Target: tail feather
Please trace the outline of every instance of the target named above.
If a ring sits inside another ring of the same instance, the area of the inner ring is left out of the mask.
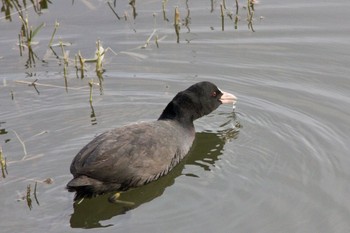
[[[74,199],[74,201],[84,198],[91,198],[98,195],[104,193],[100,190],[97,188],[104,184],[103,183],[97,180],[90,178],[86,176],[78,176],[70,181],[66,186],[68,191],[71,192],[76,192]]]
[[[74,199],[74,201],[79,200],[83,198],[90,198],[112,191],[116,191],[120,188],[120,184],[109,183],[105,183],[101,181],[83,175],[74,178],[68,183],[66,187],[69,192],[76,192]]]

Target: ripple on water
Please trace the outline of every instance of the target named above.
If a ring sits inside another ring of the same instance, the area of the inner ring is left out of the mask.
[[[302,226],[307,226],[309,230],[332,229],[337,227],[341,229],[345,228],[344,217],[349,215],[348,204],[345,208],[338,200],[346,201],[343,196],[337,193],[344,180],[336,180],[340,176],[345,176],[338,151],[342,151],[346,148],[345,139],[340,129],[333,127],[332,117],[328,118],[317,114],[320,109],[315,105],[319,104],[322,108],[325,98],[324,94],[317,95],[313,92],[313,101],[301,90],[292,89],[294,95],[298,96],[298,101],[310,104],[306,105],[296,105],[292,102],[287,101],[288,93],[281,92],[279,96],[273,96],[265,93],[264,97],[259,97],[259,93],[247,95],[239,94],[240,101],[237,109],[240,122],[244,126],[238,138],[234,143],[226,145],[223,159],[219,161],[220,165],[215,167],[214,171],[218,180],[215,184],[225,183],[228,179],[231,184],[227,186],[228,190],[221,194],[225,204],[235,209],[239,209],[240,213],[231,221],[232,227],[243,227],[250,232],[258,229],[273,230],[282,230],[282,226],[289,226],[296,229]],[[328,219],[328,214],[322,213],[322,205],[334,206],[336,210],[330,213],[332,222],[318,224],[319,219]],[[265,212],[276,217],[282,224],[273,224],[269,218],[261,218]],[[247,218],[255,220],[254,227],[250,228],[247,222]],[[287,221],[284,217],[287,208],[289,212]],[[289,222],[300,223],[291,226]],[[315,216],[308,218],[305,223],[305,216]],[[275,228],[269,229],[268,225]],[[331,100],[337,102],[340,100]]]

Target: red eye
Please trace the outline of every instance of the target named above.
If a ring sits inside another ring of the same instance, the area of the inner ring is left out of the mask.
[[[212,98],[213,97],[216,97],[217,93],[215,91],[211,93]]]

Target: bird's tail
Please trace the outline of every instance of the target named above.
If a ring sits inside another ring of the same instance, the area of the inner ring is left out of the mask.
[[[98,188],[103,185],[103,183],[97,180],[90,178],[86,176],[82,175],[72,179],[67,185],[66,187],[69,192],[76,192],[74,199],[74,201],[79,200],[83,198],[90,198],[98,195],[104,193]]]

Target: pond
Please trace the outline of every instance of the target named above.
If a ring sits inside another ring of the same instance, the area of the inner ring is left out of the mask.
[[[282,3],[276,0],[261,1],[247,8],[247,1],[238,1],[238,17],[236,22],[236,1],[155,1],[95,1],[77,0],[73,1],[41,1],[24,6],[22,1],[2,2],[0,21],[0,138],[2,173],[0,180],[0,226],[2,232],[84,232],[87,228],[106,232],[348,232],[350,228],[350,146],[349,142],[350,122],[350,28],[349,1],[298,0]],[[195,122],[196,139],[187,157],[168,175],[148,185],[123,193],[121,199],[135,204],[110,204],[105,195],[73,205],[74,194],[64,188],[72,176],[69,171],[70,163],[79,150],[97,135],[107,130],[133,122],[156,120],[166,105],[177,93],[197,82],[205,80],[213,82],[223,90],[234,94],[239,98],[236,107],[222,105],[217,110]],[[176,8],[178,12],[179,39],[175,31],[174,21]],[[101,63],[95,62],[96,48],[100,48]]]

